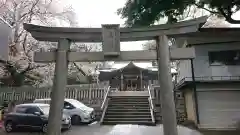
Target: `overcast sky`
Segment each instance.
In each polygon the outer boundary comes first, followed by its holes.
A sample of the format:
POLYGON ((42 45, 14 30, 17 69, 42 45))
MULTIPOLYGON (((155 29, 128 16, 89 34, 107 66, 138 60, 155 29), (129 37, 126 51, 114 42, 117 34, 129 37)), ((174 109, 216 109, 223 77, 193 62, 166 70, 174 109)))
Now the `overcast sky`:
MULTIPOLYGON (((68 3, 71 4, 76 13, 78 18, 78 22, 80 27, 101 27, 101 24, 118 24, 122 25, 124 22, 124 20, 120 18, 121 17, 117 15, 116 12, 117 9, 124 6, 126 0, 68 0, 68 3)), ((121 50, 138 50, 142 49, 142 44, 145 42, 138 42, 130 43, 132 42, 124 43, 126 42, 122 43, 121 44, 121 50)))
MULTIPOLYGON (((117 15, 116 12, 117 9, 123 7, 126 1, 127 0, 67 0, 68 4, 71 4, 77 15, 78 21, 80 27, 101 27, 101 24, 123 24, 124 22, 124 20, 120 18, 121 17, 117 15)), ((142 49, 142 46, 143 42, 136 42, 132 43, 122 43, 121 46, 121 50, 137 50, 142 49)), ((234 16, 234 17, 240 19, 240 13, 234 16)), ((235 25, 235 27, 239 27, 239 25, 235 25)))

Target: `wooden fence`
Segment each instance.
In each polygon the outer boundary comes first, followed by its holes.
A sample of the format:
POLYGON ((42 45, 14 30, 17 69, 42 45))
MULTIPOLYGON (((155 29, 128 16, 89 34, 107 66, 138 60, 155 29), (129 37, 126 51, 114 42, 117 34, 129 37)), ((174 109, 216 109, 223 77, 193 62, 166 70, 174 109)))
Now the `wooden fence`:
MULTIPOLYGON (((11 101, 16 101, 17 103, 21 103, 31 101, 37 98, 50 98, 51 91, 51 87, 40 88, 28 87, 18 87, 16 88, 1 88, 0 91, 0 103, 4 101, 4 100, 11 101)), ((67 98, 71 98, 76 99, 88 105, 93 106, 100 106, 101 103, 104 96, 105 88, 106 87, 98 88, 73 86, 67 86, 66 89, 65 97, 67 98)))
MULTIPOLYGON (((94 87, 85 85, 85 86, 77 86, 71 85, 73 86, 67 86, 66 88, 65 97, 68 98, 76 99, 80 101, 89 106, 94 108, 96 112, 96 118, 100 120, 101 115, 101 111, 100 109, 104 96, 107 87, 94 87)), ((51 91, 51 87, 40 88, 28 87, 19 87, 15 88, 0 88, 0 103, 1 103, 5 100, 9 101, 13 101, 17 104, 25 103, 29 103, 33 102, 34 99, 41 98, 50 98, 51 91)))
MULTIPOLYGON (((98 117, 102 116, 101 115, 101 111, 100 109, 107 87, 98 87, 86 86, 70 85, 66 87, 66 91, 65 96, 67 98, 71 98, 76 99, 91 107, 95 108, 98 117)), ((15 101, 17 104, 24 103, 32 102, 34 99, 39 98, 50 98, 51 88, 52 87, 42 88, 25 87, 22 87, 18 88, 1 88, 0 91, 0 103, 4 101, 4 100, 11 101, 15 101)), ((174 91, 176 107, 177 115, 178 122, 180 123, 186 120, 186 114, 184 98, 183 94, 179 91, 174 91)), ((157 110, 157 120, 161 122, 161 120, 162 122, 160 104, 161 106, 160 97, 160 91, 159 87, 155 87, 152 92, 154 98, 154 102, 156 106, 157 110)))

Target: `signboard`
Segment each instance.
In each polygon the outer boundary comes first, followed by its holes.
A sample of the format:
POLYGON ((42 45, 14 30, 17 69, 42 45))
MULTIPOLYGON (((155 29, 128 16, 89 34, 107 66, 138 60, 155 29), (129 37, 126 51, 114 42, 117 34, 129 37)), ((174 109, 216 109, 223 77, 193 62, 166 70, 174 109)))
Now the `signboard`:
POLYGON ((120 55, 120 29, 118 24, 113 24, 111 25, 102 25, 102 29, 103 47, 104 56, 111 56, 109 57, 113 56, 117 56, 116 57, 120 55))

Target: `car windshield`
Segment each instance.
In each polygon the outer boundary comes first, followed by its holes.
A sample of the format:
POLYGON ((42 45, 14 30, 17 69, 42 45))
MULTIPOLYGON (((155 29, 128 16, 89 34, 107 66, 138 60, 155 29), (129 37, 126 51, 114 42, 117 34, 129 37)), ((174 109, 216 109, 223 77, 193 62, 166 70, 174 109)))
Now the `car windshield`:
POLYGON ((78 108, 84 108, 82 109, 87 108, 87 106, 80 102, 76 100, 69 100, 70 103, 74 106, 78 108))
POLYGON ((43 112, 46 116, 47 115, 49 114, 50 106, 39 106, 39 107, 43 112))

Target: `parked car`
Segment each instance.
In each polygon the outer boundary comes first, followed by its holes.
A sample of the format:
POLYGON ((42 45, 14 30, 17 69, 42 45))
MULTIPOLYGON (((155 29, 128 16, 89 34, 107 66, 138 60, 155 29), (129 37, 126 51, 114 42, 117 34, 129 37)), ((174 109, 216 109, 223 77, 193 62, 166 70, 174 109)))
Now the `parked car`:
MULTIPOLYGON (((63 112, 71 116, 71 121, 73 125, 76 125, 82 123, 88 123, 88 124, 94 121, 95 119, 95 112, 93 108, 87 106, 81 102, 77 100, 73 99, 65 99, 64 101, 64 105, 63 112)), ((51 99, 47 98, 48 99, 37 99, 32 102, 36 103, 45 103, 50 104, 51 99)))
MULTIPOLYGON (((13 112, 9 113, 5 116, 4 123, 6 133, 7 132, 11 132, 18 128, 38 129, 42 131, 43 132, 47 132, 48 117, 49 115, 50 105, 48 104, 39 104, 32 103, 28 104, 22 104, 15 106, 13 112)), ((70 129, 71 127, 71 118, 69 115, 63 114, 62 119, 62 129, 70 129)))

